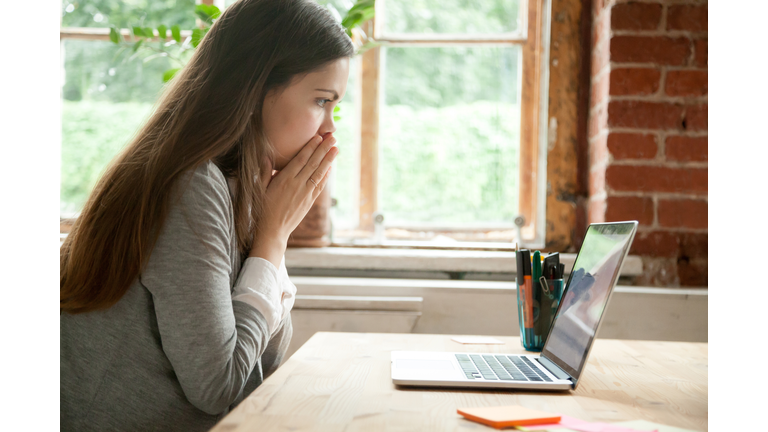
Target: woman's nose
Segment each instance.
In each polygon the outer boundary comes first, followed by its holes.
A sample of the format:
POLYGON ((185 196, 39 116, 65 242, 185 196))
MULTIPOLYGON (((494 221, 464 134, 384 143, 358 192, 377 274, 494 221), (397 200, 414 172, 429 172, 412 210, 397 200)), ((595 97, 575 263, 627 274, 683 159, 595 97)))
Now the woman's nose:
POLYGON ((322 123, 318 132, 320 136, 322 136, 328 133, 334 133, 336 130, 335 122, 333 120, 333 113, 331 112, 325 116, 323 123, 322 123))

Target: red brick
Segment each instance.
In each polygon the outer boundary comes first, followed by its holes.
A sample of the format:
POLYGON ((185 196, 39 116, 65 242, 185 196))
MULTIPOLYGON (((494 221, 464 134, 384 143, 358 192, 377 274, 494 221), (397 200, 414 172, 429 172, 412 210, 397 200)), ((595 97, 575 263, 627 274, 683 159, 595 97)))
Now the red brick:
POLYGON ((603 70, 610 62, 610 47, 606 44, 602 44, 596 47, 592 50, 591 63, 591 70, 597 73, 603 70))
POLYGON ((611 9, 611 28, 614 30, 653 30, 658 28, 662 12, 662 4, 631 2, 629 3, 618 4, 611 9))
POLYGON ((600 105, 595 112, 591 113, 589 118, 588 129, 588 138, 592 138, 597 135, 602 131, 606 129, 607 123, 607 109, 606 105, 600 105))
POLYGON ((613 156, 615 160, 630 159, 650 159, 655 158, 657 151, 657 144, 655 135, 647 134, 617 133, 610 133, 607 142, 608 149, 613 156))
POLYGON ((593 30, 592 35, 592 42, 591 40, 592 50, 600 44, 608 40, 610 36, 610 25, 611 13, 603 13, 594 18, 593 30))
POLYGON ((694 64, 700 67, 708 67, 708 39, 703 39, 701 40, 696 40, 694 43, 694 49, 695 53, 694 64))
POLYGON ((685 65, 689 56, 691 47, 690 40, 684 37, 648 36, 615 36, 611 39, 610 46, 611 61, 620 63, 623 62, 645 62, 656 63, 660 65, 685 65))
POLYGON ((588 219, 589 223, 600 223, 605 222, 605 200, 601 198, 597 199, 595 198, 591 198, 588 204, 588 219))
POLYGON ((592 6, 593 13, 599 13, 606 8, 612 6, 615 2, 617 0, 595 0, 591 3, 593 3, 593 8, 592 6))
POLYGON ((708 130, 708 104, 699 104, 701 105, 689 106, 686 108, 684 129, 695 131, 708 130))
POLYGON ((609 190, 622 191, 653 192, 701 193, 706 195, 708 187, 708 172, 706 168, 676 168, 660 166, 612 165, 606 169, 606 185, 609 190))
POLYGON ((658 203, 658 221, 660 226, 672 228, 693 228, 706 229, 708 226, 708 202, 703 200, 681 199, 661 199, 658 203))
POLYGON ((594 169, 590 172, 589 181, 589 192, 590 196, 596 195, 605 191, 605 170, 601 169, 594 169))
POLYGON ((678 253, 678 237, 673 233, 662 231, 654 231, 650 232, 637 232, 631 248, 630 253, 634 255, 658 257, 677 257, 678 253))
POLYGON ((679 256, 696 259, 695 258, 708 258, 708 233, 679 233, 678 235, 680 247, 679 256))
POLYGON ((609 93, 609 86, 610 82, 609 79, 610 77, 608 73, 605 73, 591 85, 590 103, 590 107, 594 107, 600 103, 607 101, 609 93))
POLYGON ((681 129, 684 109, 682 105, 670 103, 666 103, 635 101, 610 101, 608 107, 608 120, 607 122, 609 127, 625 127, 668 130, 671 129, 681 129))
POLYGON ((701 5, 673 5, 669 7, 667 14, 667 30, 707 31, 708 31, 708 6, 705 4, 701 5))
POLYGON ((690 260, 686 259, 678 259, 677 265, 679 282, 682 287, 704 287, 708 286, 708 260, 704 259, 694 259, 690 260))
POLYGON ((606 211, 605 218, 606 222, 618 221, 635 220, 644 225, 652 225, 654 220, 654 204, 652 199, 647 197, 613 197, 609 196, 606 200, 606 211))
POLYGON ((666 160, 673 161, 687 162, 691 161, 708 162, 708 137, 668 136, 665 142, 665 150, 666 160))
POLYGON ((589 148, 589 166, 594 167, 601 164, 604 168, 607 164, 609 154, 607 144, 608 136, 606 133, 595 138, 591 144, 589 148))
POLYGON ((661 72, 657 69, 651 68, 617 68, 610 71, 610 95, 648 95, 656 93, 659 89, 661 72))
POLYGON ((703 96, 708 94, 708 72, 699 70, 676 70, 667 72, 665 91, 668 96, 703 96))

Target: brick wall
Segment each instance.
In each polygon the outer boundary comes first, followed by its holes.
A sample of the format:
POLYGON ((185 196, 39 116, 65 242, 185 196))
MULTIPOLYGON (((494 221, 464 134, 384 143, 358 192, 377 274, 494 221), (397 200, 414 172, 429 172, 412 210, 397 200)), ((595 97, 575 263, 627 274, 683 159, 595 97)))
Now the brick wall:
POLYGON ((691 0, 647 0, 641 1, 593 0, 591 85, 588 133, 589 157, 589 196, 587 214, 590 222, 636 219, 641 225, 630 253, 643 256, 645 274, 636 280, 637 285, 666 286, 707 286, 708 200, 707 101, 708 89, 707 53, 707 2, 691 0))

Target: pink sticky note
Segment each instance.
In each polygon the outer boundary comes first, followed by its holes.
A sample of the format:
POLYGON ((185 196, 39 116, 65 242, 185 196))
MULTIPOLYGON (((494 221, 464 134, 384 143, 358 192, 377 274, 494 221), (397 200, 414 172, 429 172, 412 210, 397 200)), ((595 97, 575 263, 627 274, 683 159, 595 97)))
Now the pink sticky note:
POLYGON ((561 421, 559 425, 582 432, 656 432, 658 431, 639 430, 605 423, 595 422, 589 422, 563 415, 561 415, 561 421))
POLYGON ((561 420, 560 425, 569 428, 582 432, 602 432, 602 424, 598 423, 593 423, 585 421, 575 418, 567 416, 561 415, 561 420))
POLYGON ((651 431, 645 429, 641 430, 615 425, 609 424, 605 424, 601 432, 658 432, 657 428, 651 431))
POLYGON ((585 421, 565 415, 561 415, 561 421, 555 424, 529 425, 531 426, 518 427, 518 429, 525 431, 537 431, 560 428, 566 428, 582 432, 657 432, 657 430, 639 430, 606 423, 594 422, 589 422, 585 421))

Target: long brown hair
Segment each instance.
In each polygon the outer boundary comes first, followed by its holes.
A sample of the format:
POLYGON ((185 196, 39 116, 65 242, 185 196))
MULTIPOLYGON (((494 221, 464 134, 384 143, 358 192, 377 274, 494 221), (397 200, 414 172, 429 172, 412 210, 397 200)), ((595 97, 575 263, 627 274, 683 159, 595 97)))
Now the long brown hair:
POLYGON ((210 159, 236 184, 233 206, 238 247, 242 253, 247 253, 263 212, 264 190, 259 174, 270 165, 272 150, 262 129, 262 104, 268 91, 286 86, 294 78, 320 68, 332 61, 355 54, 352 42, 327 10, 310 0, 239 0, 224 12, 201 42, 188 64, 174 77, 148 121, 129 144, 111 163, 93 190, 60 250, 60 307, 63 312, 76 313, 108 308, 119 301, 145 266, 166 218, 181 176, 210 159))

